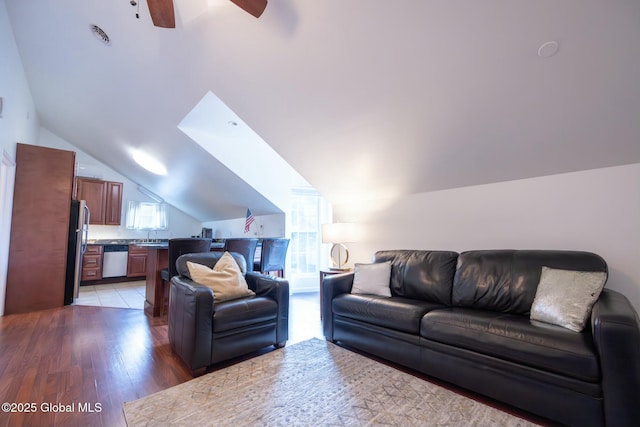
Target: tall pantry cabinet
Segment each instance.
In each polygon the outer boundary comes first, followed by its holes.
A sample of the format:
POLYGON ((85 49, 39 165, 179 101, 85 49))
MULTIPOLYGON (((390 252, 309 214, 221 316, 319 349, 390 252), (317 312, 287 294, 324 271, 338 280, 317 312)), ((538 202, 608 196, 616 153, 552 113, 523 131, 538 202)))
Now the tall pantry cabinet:
POLYGON ((17 143, 14 193, 5 303, 5 314, 19 313, 64 306, 68 232, 74 178, 75 152, 17 143))

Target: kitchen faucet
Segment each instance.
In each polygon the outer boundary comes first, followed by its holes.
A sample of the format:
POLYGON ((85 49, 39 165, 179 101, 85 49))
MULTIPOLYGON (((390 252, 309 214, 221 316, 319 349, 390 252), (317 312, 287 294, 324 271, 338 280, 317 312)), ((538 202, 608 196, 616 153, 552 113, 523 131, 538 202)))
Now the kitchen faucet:
POLYGON ((150 237, 151 233, 154 233, 154 241, 157 240, 157 231, 153 230, 149 230, 147 236, 147 242, 151 242, 151 238, 150 237))

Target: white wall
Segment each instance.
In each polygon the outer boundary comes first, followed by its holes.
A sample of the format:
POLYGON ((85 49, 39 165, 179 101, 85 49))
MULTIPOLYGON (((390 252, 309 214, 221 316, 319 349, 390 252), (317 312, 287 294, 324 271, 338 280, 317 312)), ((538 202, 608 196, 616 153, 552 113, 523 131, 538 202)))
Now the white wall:
POLYGON ((0 316, 4 313, 7 268, 10 236, 10 230, 13 193, 13 183, 15 172, 14 162, 17 142, 32 144, 36 144, 39 125, 34 104, 14 38, 11 25, 8 17, 4 0, 0 4, 0 95, 3 99, 3 107, 0 116, 0 251, 0 316))
MULTIPOLYGON (((134 183, 107 166, 46 129, 41 127, 39 142, 43 146, 67 150, 76 152, 76 162, 85 165, 91 166, 90 172, 95 174, 96 178, 123 183, 122 221, 120 226, 106 225, 90 225, 89 230, 89 239, 138 239, 147 238, 148 232, 125 229, 125 215, 128 201, 154 201, 137 190, 138 186, 134 183)), ((188 237, 199 234, 201 230, 201 223, 197 220, 172 206, 168 204, 168 230, 153 232, 150 237, 155 238, 166 239, 174 237, 188 237)))
POLYGON ((334 206, 335 221, 357 221, 362 228, 363 236, 359 243, 348 245, 354 262, 369 262, 375 251, 383 249, 439 249, 459 251, 478 249, 508 248, 517 249, 558 249, 591 251, 601 255, 608 263, 610 275, 606 286, 624 293, 631 301, 636 310, 640 312, 640 164, 600 169, 412 195, 398 200, 380 200, 367 204, 345 204, 334 206))
POLYGON ((205 222, 201 225, 212 229, 214 238, 218 239, 235 238, 276 238, 285 236, 285 213, 260 216, 255 216, 255 220, 251 226, 249 232, 244 232, 245 218, 238 218, 229 220, 205 222))
POLYGON ((2 117, 0 117, 0 153, 4 148, 14 159, 16 142, 31 144, 36 144, 39 126, 35 107, 14 38, 10 22, 7 13, 4 0, 0 4, 0 95, 3 99, 2 117))

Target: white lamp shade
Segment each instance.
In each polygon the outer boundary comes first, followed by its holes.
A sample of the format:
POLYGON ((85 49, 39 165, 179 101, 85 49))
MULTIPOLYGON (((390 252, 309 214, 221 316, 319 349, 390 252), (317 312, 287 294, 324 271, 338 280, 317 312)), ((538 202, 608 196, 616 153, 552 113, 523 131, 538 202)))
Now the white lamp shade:
POLYGON ((345 243, 357 241, 355 224, 351 223, 331 223, 329 224, 322 224, 322 243, 345 243))

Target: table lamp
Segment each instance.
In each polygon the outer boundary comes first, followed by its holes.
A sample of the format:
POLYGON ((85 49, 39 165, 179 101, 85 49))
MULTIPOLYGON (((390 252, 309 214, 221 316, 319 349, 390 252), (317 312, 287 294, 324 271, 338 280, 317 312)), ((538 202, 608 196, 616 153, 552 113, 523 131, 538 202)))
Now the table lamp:
POLYGON ((329 269, 337 271, 346 271, 350 269, 344 267, 349 259, 349 253, 347 248, 344 243, 353 242, 355 234, 355 225, 352 223, 331 223, 327 224, 322 224, 322 243, 333 243, 330 253, 331 260, 334 266, 329 269))

